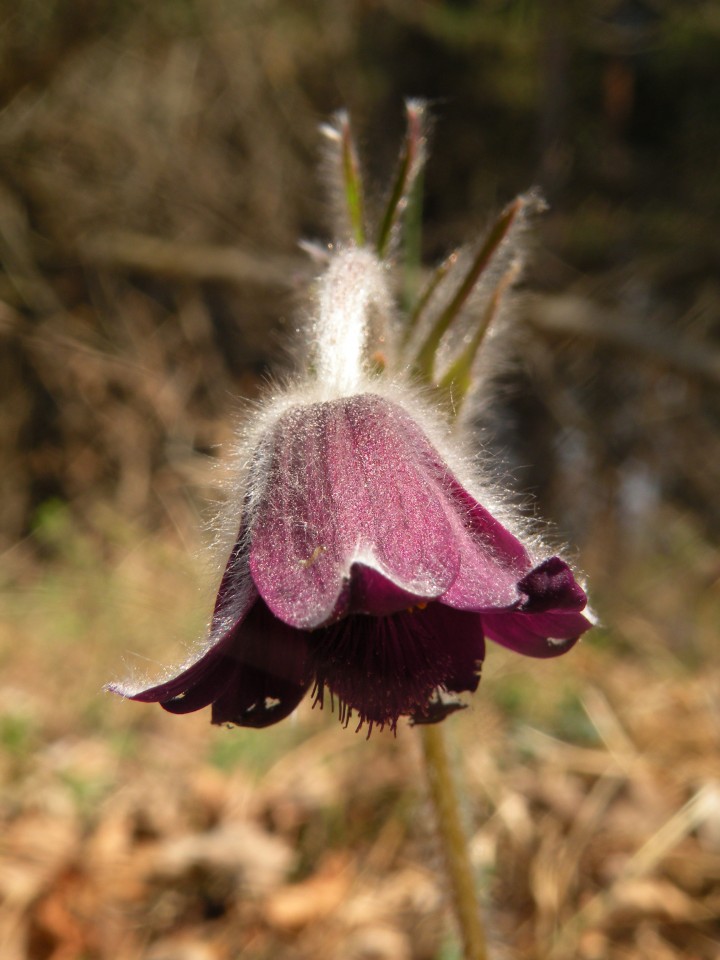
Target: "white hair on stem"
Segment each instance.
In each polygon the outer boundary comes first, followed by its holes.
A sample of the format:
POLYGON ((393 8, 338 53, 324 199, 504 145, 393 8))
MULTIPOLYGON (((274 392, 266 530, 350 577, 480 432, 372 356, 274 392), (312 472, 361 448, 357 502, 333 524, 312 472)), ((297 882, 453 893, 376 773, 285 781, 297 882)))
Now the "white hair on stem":
POLYGON ((388 339, 392 300, 387 284, 385 268, 368 248, 349 247, 336 253, 326 272, 318 282, 316 312, 311 331, 312 338, 310 363, 318 383, 333 398, 352 395, 360 391, 370 372, 373 361, 373 351, 383 351, 383 366, 386 360, 385 351, 389 346, 388 339))

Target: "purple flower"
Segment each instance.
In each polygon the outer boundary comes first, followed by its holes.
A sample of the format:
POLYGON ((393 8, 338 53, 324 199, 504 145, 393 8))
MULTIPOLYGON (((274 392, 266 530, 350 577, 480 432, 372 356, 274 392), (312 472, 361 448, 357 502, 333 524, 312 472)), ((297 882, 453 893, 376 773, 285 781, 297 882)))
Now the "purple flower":
POLYGON ((401 715, 419 722, 436 722, 460 706, 443 695, 476 690, 487 638, 530 657, 552 657, 567 651, 590 626, 585 595, 565 562, 523 542, 471 481, 461 480, 454 447, 468 426, 484 368, 479 348, 491 323, 502 325, 505 301, 522 268, 521 238, 527 218, 543 204, 533 192, 517 199, 505 209, 480 244, 453 253, 430 276, 415 305, 404 317, 395 304, 393 276, 400 221, 426 153, 422 104, 407 104, 408 131, 387 206, 372 240, 364 212, 362 184, 346 116, 325 130, 347 203, 338 218, 339 240, 323 253, 327 268, 314 287, 302 345, 307 353, 302 374, 287 391, 278 390, 258 413, 238 459, 246 465, 239 488, 243 506, 240 527, 220 585, 207 642, 178 672, 153 685, 115 684, 110 689, 137 701, 158 702, 171 713, 187 713, 212 705, 212 722, 264 728, 288 716, 309 690, 318 704, 337 702, 341 721, 395 728, 401 715), (445 410, 446 437, 428 427, 417 384, 445 410))
POLYGON ((266 424, 252 452, 244 516, 219 589, 208 641, 192 662, 165 681, 142 688, 117 683, 111 689, 136 701, 157 702, 172 713, 187 713, 212 705, 212 722, 264 728, 288 716, 310 689, 317 703, 338 702, 341 720, 395 728, 400 715, 422 722, 437 721, 457 707, 441 700, 441 694, 476 690, 487 638, 531 657, 554 657, 568 650, 592 623, 583 612, 587 597, 566 564, 556 556, 538 562, 523 543, 469 492, 404 405, 368 391, 289 405, 266 424))

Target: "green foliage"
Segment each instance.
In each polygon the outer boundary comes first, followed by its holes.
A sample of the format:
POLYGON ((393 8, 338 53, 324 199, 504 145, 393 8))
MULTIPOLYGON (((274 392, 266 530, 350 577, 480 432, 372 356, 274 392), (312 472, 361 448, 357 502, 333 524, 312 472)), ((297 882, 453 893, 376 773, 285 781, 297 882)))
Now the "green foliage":
POLYGON ((304 741, 308 735, 308 731, 291 724, 280 724, 265 731, 259 736, 258 731, 239 728, 221 728, 213 732, 208 757, 209 762, 218 769, 226 772, 239 768, 258 776, 265 773, 285 754, 304 741))
MULTIPOLYGON (((175 543, 150 537, 111 513, 100 511, 89 526, 82 526, 67 506, 55 501, 45 504, 35 515, 33 540, 46 559, 42 566, 35 565, 36 552, 6 556, 0 567, 0 661, 5 667, 17 661, 19 648, 44 680, 54 679, 48 721, 53 725, 84 715, 87 729, 101 729, 108 721, 108 699, 101 687, 124 667, 132 650, 142 649, 159 658, 142 669, 159 670, 164 659, 182 659, 186 646, 204 633, 205 626, 197 587, 198 569, 175 543)), ((6 733, 10 743, 29 736, 23 725, 12 721, 6 733)))
POLYGON ((583 705, 581 691, 576 678, 564 675, 559 681, 550 685, 544 684, 538 670, 512 670, 514 672, 495 678, 484 689, 510 721, 523 726, 533 726, 564 741, 580 745, 595 746, 599 741, 598 733, 592 724, 583 705))
POLYGON ((6 714, 0 718, 0 744, 3 749, 14 755, 23 755, 31 749, 35 736, 36 731, 32 718, 19 714, 6 714))
POLYGON ((463 960, 463 953, 462 946, 455 936, 447 935, 443 941, 436 955, 435 960, 463 960))

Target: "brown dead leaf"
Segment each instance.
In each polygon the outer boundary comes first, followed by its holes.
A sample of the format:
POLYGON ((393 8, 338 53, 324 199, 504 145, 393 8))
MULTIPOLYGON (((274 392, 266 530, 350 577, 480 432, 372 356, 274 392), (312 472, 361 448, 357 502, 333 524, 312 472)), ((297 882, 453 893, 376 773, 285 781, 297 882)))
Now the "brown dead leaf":
POLYGON ((219 946, 201 941, 195 938, 186 936, 180 937, 176 936, 162 939, 152 946, 146 954, 146 960, 224 960, 225 952, 219 946))
POLYGON ((233 887, 242 887, 254 894, 275 886, 285 878, 293 866, 294 853, 285 841, 268 833, 251 822, 231 822, 205 832, 185 835, 165 841, 156 852, 151 868, 155 877, 165 879, 179 879, 195 871, 200 870, 232 882, 233 887))
POLYGON ((649 878, 620 881, 613 888, 612 904, 606 922, 622 923, 635 923, 645 918, 655 917, 678 923, 689 923, 707 918, 708 913, 705 908, 670 882, 659 879, 649 878))
POLYGON ((78 900, 87 899, 88 890, 82 891, 83 878, 77 871, 71 870, 65 872, 54 884, 52 890, 40 901, 32 912, 29 928, 29 954, 34 955, 36 946, 43 944, 43 954, 50 960, 70 960, 91 953, 96 946, 92 924, 87 924, 88 916, 82 916, 83 911, 78 909, 78 900))
POLYGON ((20 906, 28 903, 38 896, 73 855, 79 841, 79 825, 72 816, 55 817, 42 814, 29 813, 7 826, 0 847, 0 896, 5 903, 20 906))
POLYGON ((323 862, 317 872, 303 882, 282 887, 272 893, 266 901, 265 914, 270 924, 283 930, 297 929, 326 917, 337 909, 346 898, 354 877, 354 870, 346 853, 328 855, 323 862))
POLYGON ((654 960, 673 960, 677 955, 674 948, 665 940, 660 935, 651 923, 641 923, 635 932, 635 940, 641 956, 651 958, 654 960))
POLYGON ((406 934, 390 926, 369 926, 355 932, 345 940, 343 953, 347 960, 411 960, 412 955, 410 942, 406 934))
POLYGON ((608 955, 608 944, 607 937, 599 931, 595 930, 588 930, 583 933, 579 939, 578 948, 578 957, 584 960, 604 960, 608 955))

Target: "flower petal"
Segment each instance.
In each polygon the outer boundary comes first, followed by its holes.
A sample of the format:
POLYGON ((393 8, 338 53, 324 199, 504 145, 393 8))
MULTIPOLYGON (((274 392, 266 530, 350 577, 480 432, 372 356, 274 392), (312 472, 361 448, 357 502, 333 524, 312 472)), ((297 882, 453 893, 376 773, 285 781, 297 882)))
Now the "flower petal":
POLYGON ((484 627, 483 618, 476 613, 452 609, 440 603, 429 604, 427 609, 422 615, 427 629, 431 630, 438 639, 442 659, 449 665, 441 685, 445 690, 456 693, 465 692, 473 692, 477 689, 480 678, 480 669, 485 656, 484 627))
POLYGON ((213 662, 200 679, 193 683, 185 690, 169 699, 163 699, 159 701, 164 709, 171 713, 178 714, 187 714, 207 707, 221 696, 231 679, 231 672, 228 668, 228 660, 226 655, 218 655, 217 650, 213 662))
POLYGON ((238 534, 226 564, 216 597, 212 620, 212 631, 222 630, 222 623, 227 627, 240 620, 249 609, 257 596, 257 592, 252 584, 248 569, 247 526, 247 504, 245 504, 238 534), (252 595, 252 601, 248 606, 244 596, 248 593, 252 595))
POLYGON ((146 687, 126 683, 109 685, 108 689, 130 699, 146 702, 159 702, 168 713, 183 714, 193 712, 212 704, 212 722, 254 727, 264 727, 281 720, 294 710, 308 689, 312 678, 308 668, 307 635, 284 624, 272 615, 247 577, 241 576, 243 563, 236 545, 223 577, 209 640, 191 663, 163 682, 146 687))
POLYGON ((544 613, 526 613, 521 610, 492 614, 483 614, 486 637, 518 653, 537 658, 549 658, 561 655, 571 649, 582 634, 593 625, 589 618, 581 613, 573 611, 555 611, 544 613))
POLYGON ((263 496, 252 526, 250 566, 254 582, 268 606, 280 619, 295 627, 313 629, 348 611, 337 608, 354 562, 376 570, 408 594, 432 599, 446 591, 458 573, 459 556, 441 485, 427 465, 427 440, 411 418, 398 406, 373 395, 360 395, 293 409, 275 424, 271 457, 263 496))
POLYGON ((490 511, 481 504, 453 477, 448 477, 448 487, 453 498, 458 505, 466 528, 472 532, 474 536, 490 550, 493 555, 507 565, 522 569, 530 563, 529 555, 523 543, 495 518, 490 511))
POLYGON ((352 614, 367 614, 377 616, 384 616, 410 609, 420 604, 427 605, 428 596, 411 593, 398 586, 391 580, 376 570, 361 563, 356 563, 351 566, 349 583, 341 595, 338 606, 342 610, 352 614))
POLYGON ((568 565, 558 557, 551 557, 532 570, 518 584, 518 590, 527 597, 522 606, 522 610, 528 612, 538 612, 561 610, 571 610, 580 611, 584 609, 587 603, 587 596, 576 580, 568 565))
POLYGON ((307 634, 288 626, 273 616, 261 599, 255 605, 246 619, 238 629, 237 641, 227 659, 227 684, 213 703, 212 721, 215 725, 227 723, 256 728, 266 727, 287 717, 298 705, 309 688, 312 677, 309 664, 307 634))
POLYGON ((587 599, 585 592, 576 581, 568 565, 558 557, 551 557, 534 568, 519 581, 517 590, 527 598, 513 610, 484 614, 483 619, 487 637, 522 654, 544 658, 558 656, 571 648, 583 633, 593 625, 591 619, 580 612, 586 607, 587 599))
POLYGON ((442 599, 442 603, 457 609, 478 612, 511 606, 519 601, 518 581, 528 569, 531 563, 529 555, 523 544, 484 507, 453 477, 448 477, 449 494, 455 506, 453 525, 456 541, 460 549, 460 568, 458 576, 442 599))

